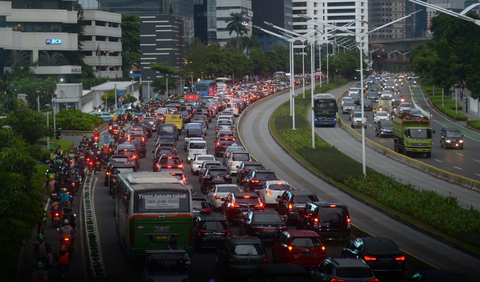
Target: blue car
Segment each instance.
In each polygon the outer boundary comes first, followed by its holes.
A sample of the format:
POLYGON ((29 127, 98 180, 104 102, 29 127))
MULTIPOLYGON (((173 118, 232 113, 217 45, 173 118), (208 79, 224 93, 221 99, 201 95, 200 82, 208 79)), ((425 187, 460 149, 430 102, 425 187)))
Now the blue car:
POLYGON ((106 112, 90 112, 90 114, 96 115, 102 118, 105 122, 109 122, 112 118, 113 116, 110 114, 106 112))

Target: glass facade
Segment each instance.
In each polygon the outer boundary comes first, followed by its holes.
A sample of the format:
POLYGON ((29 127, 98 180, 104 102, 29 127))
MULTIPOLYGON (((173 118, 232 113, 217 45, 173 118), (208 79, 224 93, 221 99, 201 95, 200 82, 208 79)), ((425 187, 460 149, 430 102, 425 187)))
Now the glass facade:
MULTIPOLYGON (((259 26, 265 29, 273 31, 273 28, 264 24, 264 20, 278 26, 289 30, 293 30, 293 23, 292 0, 264 0, 262 1, 252 1, 253 19, 253 25, 259 26)), ((263 50, 271 49, 275 41, 283 41, 283 40, 265 33, 260 30, 255 28, 253 31, 253 35, 257 37, 261 43, 263 50)))
POLYGON ((201 41, 206 43, 213 42, 217 40, 216 17, 216 0, 195 0, 194 5, 194 30, 195 38, 197 38, 201 41))
POLYGON ((68 1, 56 0, 4 0, 0 0, 3 1, 12 2, 12 8, 15 9, 58 9, 72 11, 73 9, 73 2, 68 1))
MULTIPOLYGON (((121 13, 139 16, 147 14, 164 14, 168 13, 169 4, 168 0, 111 0, 98 0, 99 9, 104 11, 116 13, 121 13)), ((86 0, 81 0, 78 2, 85 1, 86 0)))

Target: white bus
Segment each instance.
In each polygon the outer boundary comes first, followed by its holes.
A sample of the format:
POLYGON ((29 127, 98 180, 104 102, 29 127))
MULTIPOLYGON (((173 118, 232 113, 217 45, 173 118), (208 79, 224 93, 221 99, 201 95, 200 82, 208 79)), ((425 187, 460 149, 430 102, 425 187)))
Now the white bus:
POLYGON ((215 80, 217 84, 217 90, 220 91, 225 91, 227 85, 232 83, 232 80, 230 78, 226 77, 218 77, 220 78, 216 78, 215 80))

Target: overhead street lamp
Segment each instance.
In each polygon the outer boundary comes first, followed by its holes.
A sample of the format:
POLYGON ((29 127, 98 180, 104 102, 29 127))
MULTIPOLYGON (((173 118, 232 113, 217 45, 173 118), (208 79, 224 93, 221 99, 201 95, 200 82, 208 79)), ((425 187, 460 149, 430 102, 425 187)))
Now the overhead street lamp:
POLYGON ((423 1, 419 0, 408 0, 418 5, 424 6, 431 9, 441 12, 460 19, 473 23, 479 26, 480 26, 480 20, 474 19, 467 16, 466 15, 469 11, 476 7, 480 5, 480 3, 476 3, 469 6, 462 11, 463 12, 457 13, 452 11, 423 1))
POLYGON ((362 156, 363 172, 366 177, 366 167, 365 144, 365 125, 363 122, 364 114, 364 96, 363 65, 363 48, 362 44, 365 37, 372 33, 405 19, 421 11, 422 10, 418 10, 406 16, 400 18, 393 21, 371 30, 363 33, 357 33, 350 30, 344 27, 339 27, 319 20, 315 20, 305 15, 300 15, 300 16, 308 19, 308 20, 318 24, 327 26, 331 28, 345 32, 354 35, 360 39, 360 43, 357 46, 360 52, 360 70, 361 90, 360 88, 361 94, 361 107, 362 129, 362 156))

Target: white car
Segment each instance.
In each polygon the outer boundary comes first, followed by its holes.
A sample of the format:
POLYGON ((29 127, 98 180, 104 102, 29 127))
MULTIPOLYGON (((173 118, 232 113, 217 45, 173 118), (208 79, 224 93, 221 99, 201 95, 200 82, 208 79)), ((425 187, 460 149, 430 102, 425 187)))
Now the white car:
POLYGON ((411 109, 411 105, 408 103, 400 103, 399 108, 399 114, 401 114, 405 112, 407 112, 408 113, 411 109))
POLYGON ((205 140, 193 140, 188 143, 187 150, 187 162, 189 162, 193 160, 196 154, 197 155, 206 155, 207 153, 207 144, 205 140))
POLYGON ((259 192, 259 197, 262 202, 265 205, 270 205, 277 204, 277 198, 278 196, 282 196, 285 191, 290 191, 295 189, 286 181, 274 180, 268 180, 270 181, 266 181, 263 187, 259 192))
POLYGON ((212 205, 212 209, 217 210, 221 208, 223 204, 225 197, 227 197, 230 193, 235 192, 242 192, 242 189, 236 184, 218 184, 212 189, 211 189, 207 196, 207 198, 208 202, 212 205))
POLYGON ((191 165, 191 172, 194 174, 198 174, 200 166, 206 161, 216 161, 216 158, 212 155, 196 155, 191 165))
POLYGON ((238 167, 240 166, 242 162, 251 161, 252 161, 252 157, 251 157, 250 153, 249 153, 245 151, 233 151, 229 156, 229 157, 224 159, 224 162, 231 175, 237 174, 238 167))
POLYGON ((391 91, 385 90, 381 92, 381 100, 391 100, 393 95, 391 91))
POLYGON ((377 111, 374 115, 374 123, 376 124, 378 121, 383 120, 389 120, 389 114, 385 111, 377 111))

